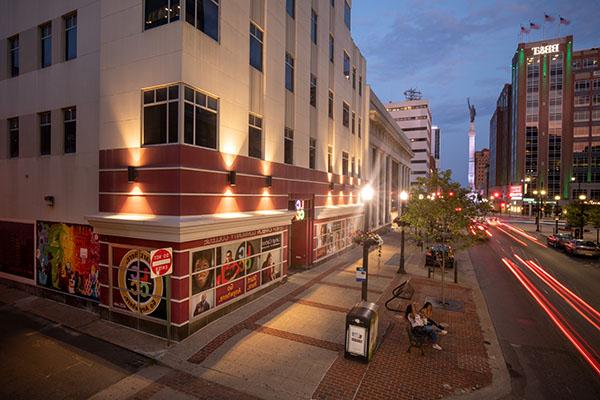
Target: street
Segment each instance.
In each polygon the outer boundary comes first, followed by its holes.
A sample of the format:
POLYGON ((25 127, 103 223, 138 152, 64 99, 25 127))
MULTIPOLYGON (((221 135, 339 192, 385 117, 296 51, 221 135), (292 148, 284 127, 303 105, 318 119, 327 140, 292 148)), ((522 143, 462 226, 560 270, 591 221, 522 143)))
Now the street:
POLYGON ((63 326, 21 311, 11 305, 0 303, 0 356, 2 363, 0 378, 0 399, 84 399, 134 373, 152 362, 147 358, 114 345, 74 331, 63 326))
MULTIPOLYGON (((470 249, 469 253, 498 336, 511 378, 512 398, 543 399, 555 398, 566 399, 600 399, 600 315, 600 294, 595 286, 600 280, 600 265, 598 261, 571 257, 558 250, 546 246, 545 241, 531 232, 515 227, 511 219, 502 219, 503 223, 491 228, 492 237, 486 242, 470 249)), ((546 234, 552 229, 544 226, 546 234)))

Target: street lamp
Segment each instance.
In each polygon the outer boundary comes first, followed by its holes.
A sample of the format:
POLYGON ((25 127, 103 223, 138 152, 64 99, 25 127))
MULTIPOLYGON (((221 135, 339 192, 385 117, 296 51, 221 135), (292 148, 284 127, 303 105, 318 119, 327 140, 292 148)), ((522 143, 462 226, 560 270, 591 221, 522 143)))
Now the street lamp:
POLYGON ((541 191, 535 190, 533 192, 534 196, 538 197, 537 198, 537 203, 536 222, 536 231, 540 233, 540 220, 541 202, 541 198, 546 195, 546 191, 542 189, 541 191))
POLYGON ((363 301, 367 301, 368 275, 369 247, 373 244, 369 237, 368 233, 370 228, 370 203, 374 196, 374 188, 368 184, 361 189, 361 196, 364 206, 364 229, 363 252, 363 267, 365 275, 365 279, 362 283, 361 297, 363 301))
POLYGON ((584 220, 584 202, 586 199, 586 195, 584 194, 580 194, 579 197, 580 203, 579 201, 580 207, 580 223, 579 238, 583 240, 584 220))
MULTIPOLYGON (((399 219, 399 224, 401 228, 401 240, 400 259, 399 268, 397 272, 398 273, 406 274, 405 267, 405 230, 406 222, 399 219)), ((405 204, 408 199, 409 195, 406 191, 402 191, 400 194, 401 207, 400 212, 400 217, 403 217, 405 204)))
POLYGON ((561 197, 560 195, 555 195, 554 197, 555 203, 554 207, 555 223, 555 234, 557 234, 559 229, 558 224, 559 226, 558 203, 560 201, 561 197))

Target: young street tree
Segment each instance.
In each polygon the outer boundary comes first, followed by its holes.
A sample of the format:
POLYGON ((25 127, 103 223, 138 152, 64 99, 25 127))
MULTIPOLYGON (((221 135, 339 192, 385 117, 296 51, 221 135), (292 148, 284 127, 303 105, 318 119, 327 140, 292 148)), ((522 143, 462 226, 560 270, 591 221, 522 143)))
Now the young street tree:
POLYGON ((583 231, 584 227, 588 222, 589 215, 586 208, 587 207, 584 203, 580 201, 581 202, 569 204, 566 208, 566 215, 567 223, 572 227, 577 227, 578 236, 577 234, 575 238, 583 238, 583 231))

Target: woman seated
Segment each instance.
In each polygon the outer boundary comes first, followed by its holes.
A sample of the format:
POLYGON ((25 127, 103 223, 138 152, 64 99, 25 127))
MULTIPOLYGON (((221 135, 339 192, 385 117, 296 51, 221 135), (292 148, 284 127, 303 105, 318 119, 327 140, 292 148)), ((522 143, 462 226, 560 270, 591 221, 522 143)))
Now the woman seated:
POLYGON ((408 305, 405 312, 405 316, 411 325, 411 329, 414 335, 427 336, 433 344, 433 348, 437 350, 442 350, 441 346, 437 343, 438 337, 436 330, 433 325, 427 325, 426 321, 420 314, 415 312, 416 308, 416 304, 413 303, 408 305))
POLYGON ((436 328, 438 333, 442 335, 447 334, 447 331, 443 325, 439 324, 431 318, 433 310, 432 304, 430 302, 426 302, 423 306, 419 312, 421 316, 425 321, 426 325, 432 326, 436 328))

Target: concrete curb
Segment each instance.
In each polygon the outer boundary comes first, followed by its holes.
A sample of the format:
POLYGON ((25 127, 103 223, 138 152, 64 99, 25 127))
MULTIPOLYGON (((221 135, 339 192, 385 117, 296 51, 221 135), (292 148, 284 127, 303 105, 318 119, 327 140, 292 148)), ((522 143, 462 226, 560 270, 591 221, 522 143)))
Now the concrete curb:
POLYGON ((489 363, 492 374, 492 384, 481 389, 467 393, 454 395, 446 399, 452 400, 501 399, 508 395, 512 391, 510 377, 496 333, 493 323, 489 314, 487 304, 479 285, 470 257, 467 251, 461 251, 457 256, 461 270, 461 276, 465 284, 471 288, 478 315, 483 333, 484 340, 489 343, 487 350, 489 363))

